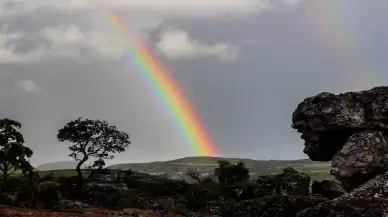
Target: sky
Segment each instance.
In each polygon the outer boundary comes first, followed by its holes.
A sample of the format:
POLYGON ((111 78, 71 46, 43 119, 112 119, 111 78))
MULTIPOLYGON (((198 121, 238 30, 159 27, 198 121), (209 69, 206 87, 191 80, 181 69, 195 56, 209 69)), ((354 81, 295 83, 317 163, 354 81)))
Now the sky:
POLYGON ((303 143, 299 134, 290 127, 292 114, 297 105, 305 98, 324 91, 336 93, 368 89, 388 82, 388 62, 384 60, 388 55, 387 0, 368 1, 364 0, 211 0, 182 1, 178 0, 67 0, 0 0, 0 118, 10 118, 21 122, 27 145, 35 151, 31 163, 37 165, 49 162, 70 160, 67 143, 59 143, 56 138, 57 131, 68 122, 79 117, 104 120, 130 135, 133 144, 124 152, 108 163, 141 162, 167 160, 196 155, 192 146, 185 138, 181 128, 166 110, 147 82, 131 65, 131 61, 125 54, 130 40, 117 33, 107 21, 107 13, 117 13, 125 23, 138 33, 154 51, 155 55, 166 67, 176 79, 195 108, 221 156, 257 159, 295 159, 308 158, 303 153, 303 143))

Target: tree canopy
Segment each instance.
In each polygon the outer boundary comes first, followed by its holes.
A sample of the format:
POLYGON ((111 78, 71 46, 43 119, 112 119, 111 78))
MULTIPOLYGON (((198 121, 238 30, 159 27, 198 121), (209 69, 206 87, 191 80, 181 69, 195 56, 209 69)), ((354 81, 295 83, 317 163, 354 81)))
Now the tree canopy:
POLYGON ((221 160, 222 161, 218 161, 219 167, 215 169, 215 174, 218 178, 220 184, 227 185, 231 185, 239 183, 245 181, 249 179, 249 170, 248 170, 243 162, 240 162, 234 165, 227 161, 221 160))
POLYGON ((76 167, 80 183, 83 179, 81 169, 82 164, 91 158, 104 159, 113 159, 114 155, 112 154, 123 152, 131 143, 129 136, 127 133, 120 131, 114 126, 110 126, 106 121, 85 119, 78 118, 78 119, 68 122, 63 128, 58 131, 57 138, 61 143, 67 141, 72 143, 69 147, 70 152, 69 156, 79 162, 76 167))
POLYGON ((18 131, 21 127, 20 123, 14 120, 8 119, 1 119, 0 122, 0 171, 3 176, 4 184, 5 186, 9 175, 20 169, 23 172, 31 172, 33 169, 29 162, 29 158, 32 156, 33 152, 32 150, 24 145, 24 139, 23 135, 18 131))

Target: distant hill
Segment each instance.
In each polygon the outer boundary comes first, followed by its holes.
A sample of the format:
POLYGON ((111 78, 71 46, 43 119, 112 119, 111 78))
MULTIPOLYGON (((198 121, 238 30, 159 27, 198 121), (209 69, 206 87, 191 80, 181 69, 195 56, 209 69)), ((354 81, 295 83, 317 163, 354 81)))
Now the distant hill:
POLYGON ((255 160, 249 159, 229 158, 207 157, 189 157, 168 161, 160 162, 138 163, 116 164, 106 168, 122 170, 129 169, 140 172, 152 174, 167 173, 165 174, 185 172, 187 168, 197 168, 200 172, 207 173, 213 173, 215 168, 219 165, 216 163, 220 160, 226 160, 232 163, 236 163, 242 160, 249 169, 252 177, 262 174, 272 174, 282 172, 282 169, 286 167, 292 167, 297 170, 309 174, 314 180, 331 179, 329 174, 330 162, 315 162, 307 159, 299 160, 255 160))
POLYGON ((77 165, 77 162, 75 161, 60 161, 56 162, 52 162, 43 164, 35 168, 40 171, 56 170, 60 170, 75 169, 77 165))

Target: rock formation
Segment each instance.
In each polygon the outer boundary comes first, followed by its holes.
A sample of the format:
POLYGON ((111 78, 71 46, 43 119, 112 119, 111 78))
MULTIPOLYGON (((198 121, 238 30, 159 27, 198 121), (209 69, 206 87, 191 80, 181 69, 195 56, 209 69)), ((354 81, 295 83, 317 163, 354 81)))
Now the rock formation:
POLYGON ((388 180, 388 138, 388 87, 378 87, 370 90, 358 92, 350 92, 336 95, 331 93, 322 93, 304 100, 294 111, 292 119, 292 127, 302 134, 301 138, 306 141, 304 151, 313 161, 332 161, 332 167, 330 172, 336 179, 340 181, 343 187, 348 193, 341 196, 299 213, 299 217, 318 216, 371 216, 382 217, 388 215, 388 192, 386 184, 388 180))

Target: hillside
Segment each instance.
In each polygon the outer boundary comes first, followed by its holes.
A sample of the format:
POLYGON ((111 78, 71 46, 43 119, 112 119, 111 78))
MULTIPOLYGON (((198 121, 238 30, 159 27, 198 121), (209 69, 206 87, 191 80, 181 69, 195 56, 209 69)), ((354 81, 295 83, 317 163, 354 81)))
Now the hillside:
MULTIPOLYGON (((43 164, 35 168, 40 171, 58 170, 62 170, 75 169, 77 164, 77 162, 73 161, 60 161, 56 162, 52 162, 43 164)), ((87 165, 83 167, 87 167, 87 165)))
POLYGON ((271 174, 281 172, 284 167, 292 167, 301 172, 304 172, 308 174, 314 179, 329 179, 331 178, 329 174, 330 162, 315 162, 307 159, 299 160, 255 160, 249 159, 227 158, 199 157, 188 157, 169 161, 161 162, 138 163, 118 164, 109 166, 108 169, 118 169, 120 170, 129 169, 140 172, 153 174, 158 173, 170 173, 183 172, 188 168, 197 168, 200 172, 207 173, 213 173, 215 168, 218 166, 217 161, 222 160, 226 160, 232 163, 236 163, 239 161, 243 161, 250 171, 252 176, 256 176, 260 174, 271 174))

